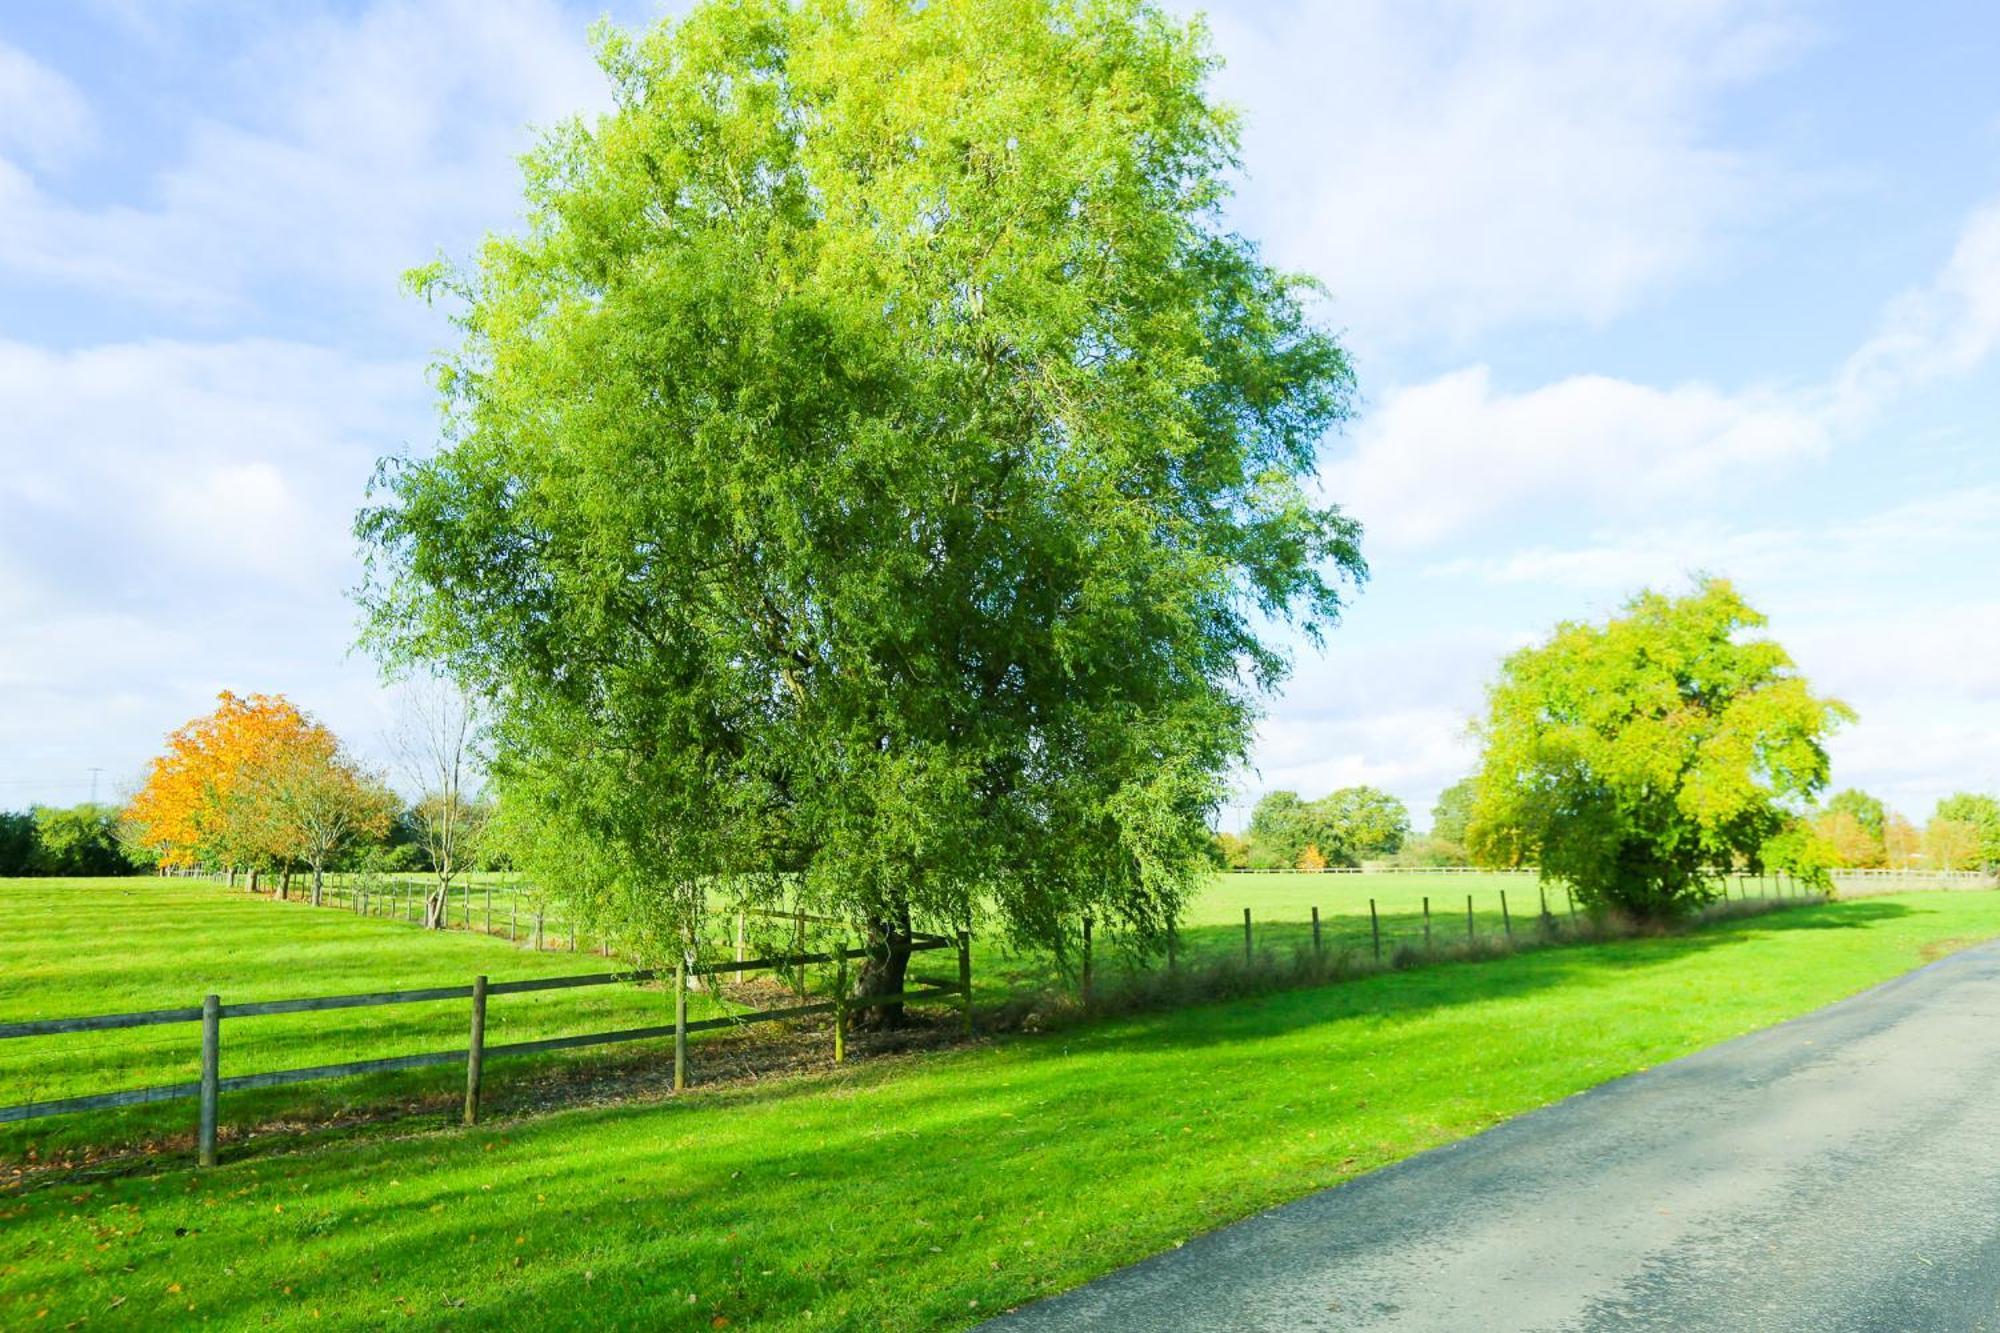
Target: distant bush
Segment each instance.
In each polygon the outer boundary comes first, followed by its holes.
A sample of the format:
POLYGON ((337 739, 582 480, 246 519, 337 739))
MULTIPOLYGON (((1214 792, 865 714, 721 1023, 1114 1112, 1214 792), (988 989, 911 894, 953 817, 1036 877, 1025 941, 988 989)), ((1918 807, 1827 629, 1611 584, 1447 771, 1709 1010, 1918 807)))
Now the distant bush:
POLYGON ((147 867, 130 856, 120 836, 119 812, 113 807, 88 803, 68 808, 39 806, 24 812, 0 812, 0 876, 98 877, 140 874, 147 867))
POLYGON ((0 876, 9 877, 30 874, 36 844, 34 815, 30 812, 0 812, 0 876))

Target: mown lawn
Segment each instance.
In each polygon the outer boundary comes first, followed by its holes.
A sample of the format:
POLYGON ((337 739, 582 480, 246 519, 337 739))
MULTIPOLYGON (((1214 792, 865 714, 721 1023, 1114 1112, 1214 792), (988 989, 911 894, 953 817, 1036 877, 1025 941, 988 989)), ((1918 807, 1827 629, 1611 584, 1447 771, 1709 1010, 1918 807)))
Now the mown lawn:
MULTIPOLYGON (((429 932, 405 923, 259 897, 196 880, 138 878, 85 880, 1 880, 0 1022, 192 1006, 212 991, 228 1003, 469 983, 480 972, 496 980, 609 971, 627 965, 589 953, 541 952, 465 931, 429 932)), ((233 1075, 464 1046, 468 1007, 461 1001, 229 1020, 224 1026, 224 1073, 233 1075)), ((0 1105, 188 1081, 198 1074, 199 1026, 176 1024, 0 1041, 0 1105)), ((495 1043, 671 1022, 671 999, 657 988, 606 986, 497 997, 489 1007, 488 1040, 495 1043)), ((0 1160, 184 1131, 192 1124, 192 1101, 0 1126, 0 1160)), ((225 1121, 253 1119, 278 1111, 313 1120, 463 1079, 444 1070, 236 1094, 225 1102, 225 1121)), ((689 1008, 696 1017, 719 1010, 698 994, 689 1008)))
POLYGON ((536 1327, 959 1328, 1015 1303, 1066 1288, 1203 1231, 1635 1070, 1812 1009, 1971 941, 2000 935, 2000 894, 1930 893, 1810 907, 1669 937, 1546 950, 1063 1030, 938 1054, 869 1061, 774 1083, 387 1141, 343 1143, 214 1168, 34 1189, 0 1205, 0 1323, 13 1326, 208 1324, 252 1328, 338 1323, 536 1327))
MULTIPOLYGON (((0 1021, 192 1006, 213 991, 227 1003, 469 983, 478 972, 498 980, 616 970, 630 964, 597 956, 586 936, 575 953, 566 926, 549 925, 543 952, 474 930, 424 931, 396 912, 379 917, 250 894, 206 880, 136 878, 120 880, 0 880, 0 918, 14 923, 0 938, 0 1021)), ((1533 877, 1498 874, 1423 875, 1388 873, 1359 875, 1219 875, 1192 907, 1180 935, 1179 960, 1190 969, 1244 962, 1243 908, 1252 910, 1252 960, 1262 968, 1312 949, 1311 909, 1320 908, 1325 956, 1372 959, 1378 926, 1383 958, 1425 958, 1424 904, 1431 906, 1431 937, 1441 950, 1466 940, 1468 896, 1478 937, 1537 939, 1540 904, 1547 900, 1559 928, 1568 915, 1561 889, 1545 901, 1533 877)), ((224 1033, 224 1072, 232 1075, 458 1048, 465 1043, 466 1005, 448 1001, 228 1021, 224 1033)), ((198 1073, 198 1031, 192 1023, 0 1041, 0 1105, 186 1082, 198 1073)), ((223 1132, 279 1120, 313 1125, 398 1104, 443 1108, 459 1075, 442 1068, 230 1094, 224 1105, 223 1132)), ((488 1009, 491 1044, 670 1022, 670 999, 659 988, 615 986, 500 997, 488 1009)), ((0 1163, 173 1142, 190 1133, 193 1105, 183 1101, 0 1126, 0 1163)), ((981 1005, 1028 1004, 1077 986, 1076 958, 1017 952, 984 937, 976 942, 974 976, 981 1005)), ((551 1067, 594 1069, 664 1059, 666 1042, 650 1042, 500 1062, 493 1071, 496 1088, 551 1067)), ((1133 957, 1100 933, 1095 960, 1100 998, 1162 959, 1133 957)), ((515 925, 531 939, 535 899, 503 879, 490 917, 499 932, 515 925)), ((751 919, 752 955, 789 949, 790 922, 751 919)), ((459 902, 479 928, 489 920, 486 891, 497 877, 482 877, 459 902)), ((763 990, 737 1002, 788 1003, 781 984, 766 976, 763 990)), ((913 972, 950 974, 950 954, 919 956, 913 972)), ((726 954, 735 923, 718 916, 709 946, 726 954)), ((724 1009, 700 993, 690 1005, 696 1019, 724 1009)), ((808 943, 827 947, 834 935, 815 925, 808 943)), ((396 900, 378 883, 375 906, 388 911, 396 900)))

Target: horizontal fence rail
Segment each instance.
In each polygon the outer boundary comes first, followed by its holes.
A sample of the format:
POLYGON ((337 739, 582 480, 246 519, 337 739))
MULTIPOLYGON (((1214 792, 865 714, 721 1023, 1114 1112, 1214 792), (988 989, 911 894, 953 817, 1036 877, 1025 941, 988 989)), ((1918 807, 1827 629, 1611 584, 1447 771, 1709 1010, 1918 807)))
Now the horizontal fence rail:
POLYGON ((952 937, 913 932, 909 952, 957 951, 958 979, 911 978, 897 993, 851 997, 846 994, 847 964, 873 956, 871 949, 847 947, 755 958, 683 963, 676 967, 490 982, 483 975, 470 984, 224 1004, 214 995, 193 1007, 0 1023, 0 1040, 194 1022, 202 1025, 202 1078, 194 1081, 0 1106, 0 1123, 193 1098, 200 1102, 196 1144, 201 1165, 214 1164, 218 1098, 222 1093, 461 1063, 469 1070, 464 1123, 477 1121, 481 1072, 486 1059, 666 1038, 675 1040, 675 1089, 685 1087, 689 1035, 826 1014, 835 1015, 834 1059, 844 1059, 847 1018, 851 1010, 955 999, 968 1035, 973 1027, 969 932, 952 937), (470 1043, 466 1047, 223 1077, 220 1073, 220 1025, 223 1020, 368 1007, 472 1000, 470 1043), (492 996, 649 982, 666 980, 674 989, 674 1023, 493 1044, 484 1042, 486 1002, 492 996), (833 999, 689 1021, 686 1004, 690 979, 828 964, 838 968, 833 999))
POLYGON ((1535 875, 1540 872, 1534 867, 1487 868, 1470 866, 1420 866, 1369 865, 1363 866, 1285 867, 1232 867, 1223 873, 1230 874, 1298 874, 1357 875, 1442 875, 1465 874, 1488 875, 1535 875))

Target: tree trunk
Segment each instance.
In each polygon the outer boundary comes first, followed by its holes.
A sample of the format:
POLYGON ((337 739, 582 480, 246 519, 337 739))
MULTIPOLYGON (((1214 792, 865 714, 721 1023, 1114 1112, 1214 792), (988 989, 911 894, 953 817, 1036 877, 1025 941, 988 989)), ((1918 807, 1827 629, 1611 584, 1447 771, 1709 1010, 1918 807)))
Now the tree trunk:
POLYGON ((869 921, 868 956, 856 976, 854 1024, 859 1029, 884 1030, 903 1026, 907 1020, 902 1003, 871 1004, 870 997, 900 994, 904 988, 910 955, 911 933, 910 913, 906 904, 886 915, 869 921))
POLYGON ((426 895, 425 924, 426 928, 440 930, 445 928, 449 902, 449 884, 442 884, 426 895))
POLYGON ((227 870, 227 887, 233 889, 236 883, 238 871, 236 867, 230 866, 227 870))
POLYGON ((323 880, 322 864, 315 862, 312 867, 312 875, 310 901, 312 906, 317 907, 322 906, 323 880))
POLYGON ((259 871, 259 867, 251 866, 247 873, 247 891, 254 895, 257 891, 257 883, 259 871))

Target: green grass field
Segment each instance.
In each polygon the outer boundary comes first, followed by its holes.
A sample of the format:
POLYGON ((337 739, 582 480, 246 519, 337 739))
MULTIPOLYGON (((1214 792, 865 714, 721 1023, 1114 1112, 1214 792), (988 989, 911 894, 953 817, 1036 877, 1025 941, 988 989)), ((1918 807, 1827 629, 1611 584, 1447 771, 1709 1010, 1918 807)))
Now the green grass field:
MULTIPOLYGON (((403 923, 257 897, 197 879, 0 880, 0 918, 12 924, 0 937, 0 1022, 188 1006, 212 991, 230 1002, 379 991, 412 986, 465 984, 478 973, 507 979, 608 971, 619 965, 588 953, 538 952, 471 932, 429 932, 403 923)), ((456 1047, 465 1044, 466 1006, 448 1002, 231 1020, 224 1028, 226 1073, 249 1073, 456 1047)), ((0 1103, 9 1104, 185 1081, 198 1073, 198 1030, 192 1023, 0 1041, 0 1103)), ((670 999, 658 989, 610 986, 497 997, 489 1008, 488 1040, 495 1043, 671 1022, 670 999)), ((182 1102, 0 1126, 0 1159, 49 1154, 77 1145, 134 1143, 187 1130, 192 1103, 182 1102)), ((238 1121, 284 1112, 315 1119, 450 1086, 460 1074, 413 1072, 233 1095, 238 1121)), ((689 1007, 696 1017, 722 1010, 698 994, 689 1007)))
MULTIPOLYGON (((590 952, 534 951, 472 929, 429 933, 403 920, 256 896, 201 880, 136 878, 124 880, 0 881, 0 917, 15 924, 0 937, 0 1021, 190 1006, 212 991, 230 1002, 462 984, 482 972, 497 980, 604 971, 620 966, 590 952)), ((1465 940, 1467 895, 1473 898, 1476 935, 1499 939, 1508 925, 1530 937, 1541 900, 1532 877, 1501 875, 1222 875, 1195 905, 1181 934, 1181 958, 1191 967, 1243 960, 1242 909, 1252 910, 1254 956, 1265 964, 1311 948, 1310 909, 1321 908, 1323 949, 1365 959, 1373 954, 1370 900, 1376 904, 1386 957, 1422 957, 1424 899, 1432 900, 1432 931, 1440 947, 1465 940)), ((461 1047, 466 1036, 463 1001, 230 1020, 224 1030, 224 1073, 234 1075, 461 1047)), ((0 1105, 189 1081, 198 1073, 198 1032, 191 1024, 0 1041, 0 1105)), ((397 1105, 439 1109, 449 1104, 459 1075, 445 1067, 230 1094, 224 1102, 224 1133, 264 1123, 318 1124, 397 1105)), ((489 1043, 670 1022, 669 999, 660 989, 617 986, 497 997, 489 1008, 489 1043)), ((0 1126, 0 1164, 179 1141, 189 1133, 193 1106, 183 1101, 0 1126)), ((1013 952, 983 940, 975 950, 975 985, 982 1006, 1028 1002, 1075 982, 1046 954, 1013 952)), ((489 1086, 499 1093, 555 1064, 582 1073, 664 1060, 667 1042, 650 1042, 495 1063, 489 1086)), ((1098 946, 1100 995, 1160 960, 1135 960, 1107 939, 1098 946)), ((770 939, 752 941, 752 950, 785 947, 786 923, 751 923, 770 939)), ((533 917, 508 913, 513 885, 501 884, 495 927, 533 917)), ((486 925, 486 879, 469 896, 476 928, 486 925)), ((695 1018, 724 1011, 723 1006, 699 994, 690 1006, 695 1018)), ((713 932, 719 947, 734 923, 719 919, 713 932)), ((568 944, 567 926, 547 932, 552 945, 568 944)), ((950 971, 923 958, 915 971, 950 971)))
POLYGON ((476 1129, 327 1144, 305 1153, 28 1191, 0 1207, 0 1323, 155 1325, 190 1318, 243 1328, 400 1322, 493 1327, 623 1326, 932 1329, 964 1326, 1015 1303, 1065 1288, 1213 1227, 1640 1068, 1801 1013, 2000 931, 2000 894, 1932 893, 1808 907, 1674 936, 1544 950, 1116 1021, 625 1106, 568 1111, 476 1129))

